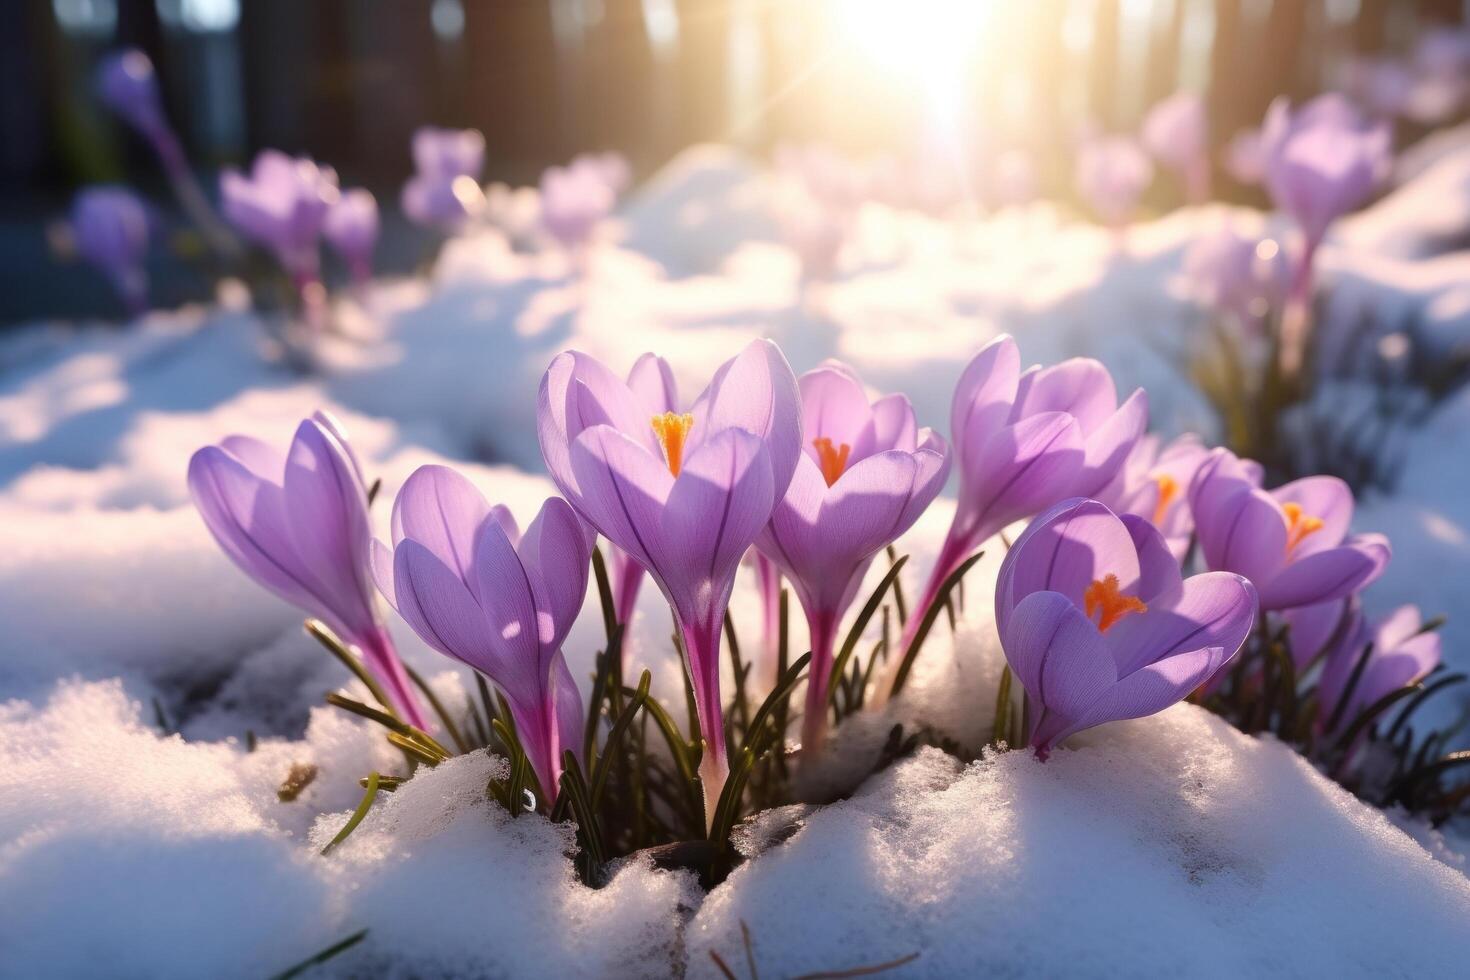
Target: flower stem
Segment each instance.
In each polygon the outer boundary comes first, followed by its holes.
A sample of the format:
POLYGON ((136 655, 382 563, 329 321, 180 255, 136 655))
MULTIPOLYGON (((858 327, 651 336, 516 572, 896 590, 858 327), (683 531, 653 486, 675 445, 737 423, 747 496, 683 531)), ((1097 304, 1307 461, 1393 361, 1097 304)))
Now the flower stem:
POLYGON ((431 724, 419 704, 406 671, 385 628, 379 626, 358 641, 365 661, 375 677, 383 684, 395 707, 410 724, 425 731, 431 731, 431 724))

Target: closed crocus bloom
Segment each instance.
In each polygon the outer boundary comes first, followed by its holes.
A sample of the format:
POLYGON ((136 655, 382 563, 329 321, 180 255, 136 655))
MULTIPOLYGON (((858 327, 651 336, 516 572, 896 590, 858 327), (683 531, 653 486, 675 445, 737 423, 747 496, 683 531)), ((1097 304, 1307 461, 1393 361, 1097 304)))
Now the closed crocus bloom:
POLYGON ((172 141, 173 136, 164 113, 154 66, 146 53, 136 49, 128 49, 108 55, 100 62, 96 76, 96 90, 101 101, 152 142, 163 138, 172 141))
POLYGON ((1269 313, 1279 310, 1286 299, 1293 271, 1290 253, 1273 239, 1243 233, 1232 227, 1226 226, 1193 242, 1183 258, 1183 288, 1191 297, 1246 326, 1258 326, 1269 313))
MULTIPOLYGON (((652 353, 645 353, 636 360, 628 376, 627 385, 642 410, 650 419, 678 413, 677 387, 668 361, 652 353)), ((610 548, 609 572, 614 596, 615 613, 620 624, 630 623, 645 572, 643 565, 614 544, 610 548)))
POLYGON ((1364 588, 1381 574, 1392 554, 1388 542, 1381 534, 1367 534, 1346 538, 1354 507, 1351 491, 1342 480, 1327 476, 1305 477, 1268 492, 1257 486, 1257 478, 1229 450, 1216 449, 1199 469, 1188 494, 1203 555, 1209 569, 1233 571, 1250 579, 1258 591, 1262 610, 1278 611, 1341 599, 1364 588))
POLYGON ((423 127, 415 132, 412 144, 416 173, 406 182, 401 195, 401 207, 413 222, 455 232, 481 212, 484 204, 483 190, 478 182, 484 165, 485 139, 478 131, 423 127))
POLYGON ((346 263, 354 279, 362 283, 372 277, 372 259, 379 235, 379 214, 376 198, 366 189, 356 188, 344 192, 326 214, 323 225, 323 235, 346 263))
POLYGON ((919 429, 907 398, 895 393, 871 403, 861 383, 846 365, 830 362, 800 378, 804 446, 789 487, 756 544, 791 581, 808 620, 812 652, 803 725, 803 750, 819 750, 826 734, 827 702, 837 632, 874 556, 908 529, 939 492, 949 471, 944 441, 927 429, 919 429))
POLYGON ((1076 168, 1076 183, 1078 194, 1091 210, 1108 225, 1120 229, 1130 221, 1144 192, 1152 181, 1155 170, 1148 156, 1136 142, 1123 136, 1092 138, 1079 151, 1076 168))
POLYGON ((760 339, 717 370, 709 386, 687 413, 650 416, 628 385, 593 358, 573 351, 558 355, 543 378, 538 397, 538 436, 552 480, 590 525, 645 567, 670 603, 683 644, 704 746, 700 769, 709 820, 728 772, 719 679, 722 624, 739 563, 786 491, 802 451, 800 404, 796 380, 776 345, 760 339))
POLYGON ((1288 628, 1288 642, 1295 667, 1299 674, 1324 657, 1330 659, 1337 656, 1337 652, 1356 641, 1363 631, 1361 608, 1356 596, 1284 610, 1280 614, 1280 619, 1288 628))
POLYGON ((220 185, 225 217, 246 237, 271 251, 298 285, 314 282, 319 278, 319 240, 327 213, 339 198, 336 173, 305 158, 293 158, 274 150, 264 150, 256 157, 249 176, 232 169, 221 174, 220 185))
POLYGON ((1319 724, 1325 728, 1337 720, 1330 733, 1335 734, 1351 726, 1361 713, 1386 695, 1405 686, 1417 683, 1437 667, 1441 659, 1441 639, 1438 633, 1423 631, 1424 624, 1418 607, 1405 604, 1370 629, 1360 629, 1353 642, 1338 645, 1329 656, 1324 666, 1319 686, 1319 724), (1347 689, 1364 656, 1367 660, 1349 696, 1347 689))
POLYGON ((77 252, 111 281, 130 312, 136 314, 145 309, 148 283, 144 262, 148 248, 149 226, 147 211, 142 201, 129 190, 119 187, 95 187, 82 190, 74 200, 69 221, 77 252))
POLYGON ((607 182, 603 173, 596 166, 552 167, 545 171, 540 182, 542 227, 548 234, 565 248, 573 248, 583 245, 589 238, 595 226, 611 213, 616 203, 617 193, 607 182))
POLYGON ((236 434, 196 452, 189 463, 188 482, 192 499, 215 539, 235 564, 255 581, 326 624, 359 653, 406 721, 425 729, 426 722, 380 616, 370 574, 371 536, 367 494, 360 468, 338 423, 321 412, 302 422, 285 453, 257 439, 236 434))
POLYGON ((1040 759, 1071 734, 1110 721, 1149 716, 1181 700, 1229 661, 1239 650, 1253 625, 1257 601, 1251 583, 1235 573, 1209 572, 1184 579, 1162 536, 1149 522, 1133 515, 1117 516, 1096 500, 1074 499, 1060 503, 1035 520, 1007 553, 996 584, 996 625, 1008 663, 1033 703, 1034 721, 1028 740, 1040 759))
POLYGON ((1196 93, 1180 92, 1156 104, 1146 116, 1142 134, 1143 143, 1153 157, 1183 180, 1189 201, 1196 204, 1208 201, 1210 190, 1210 166, 1208 148, 1208 126, 1204 100, 1196 93))
POLYGON ((1186 498, 1195 474, 1208 456, 1208 451, 1194 434, 1184 434, 1164 446, 1158 436, 1149 435, 1138 440, 1118 474, 1096 497, 1116 513, 1137 515, 1151 522, 1163 535, 1175 559, 1182 561, 1189 548, 1194 529, 1194 521, 1186 498))
POLYGON ((373 542, 373 574, 381 591, 420 637, 432 647, 484 674, 504 694, 513 714, 517 732, 542 789, 551 802, 557 796, 564 752, 571 749, 581 762, 584 727, 582 699, 560 649, 584 602, 591 551, 588 535, 570 506, 558 498, 548 499, 523 536, 506 507, 492 507, 469 481, 448 467, 427 464, 414 472, 399 492, 392 513, 392 548, 373 542))

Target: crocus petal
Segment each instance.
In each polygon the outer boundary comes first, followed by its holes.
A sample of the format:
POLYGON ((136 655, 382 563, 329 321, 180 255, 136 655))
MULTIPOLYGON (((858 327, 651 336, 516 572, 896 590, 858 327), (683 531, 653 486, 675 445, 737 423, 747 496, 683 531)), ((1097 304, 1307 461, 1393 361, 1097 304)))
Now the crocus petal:
POLYGON ((371 542, 371 574, 378 589, 393 609, 398 610, 394 574, 394 551, 376 538, 371 542))
POLYGON ((1121 592, 1135 594, 1139 584, 1140 567, 1132 536, 1124 523, 1099 502, 1076 498, 1062 502, 1034 520, 1017 540, 1003 562, 996 589, 996 623, 1002 637, 1010 634, 1016 607, 1031 593, 1050 592, 1062 595, 1080 609, 1089 584, 1110 574, 1117 575, 1121 592))
POLYGON ((417 468, 404 483, 394 502, 391 518, 392 542, 397 545, 407 538, 418 542, 458 575, 473 591, 476 587, 473 569, 474 541, 477 530, 488 517, 491 508, 479 490, 460 473, 446 466, 430 464, 417 468))
MULTIPOLYGON (((1106 418, 1086 436, 1084 464, 1075 484, 1075 492, 1081 495, 1093 494, 1107 485, 1122 467, 1138 438, 1142 436, 1147 427, 1149 410, 1147 396, 1143 389, 1137 389, 1118 409, 1106 418)), ((1083 431, 1088 432, 1087 424, 1083 423, 1083 431)))
POLYGON ((298 556, 314 556, 310 562, 302 561, 299 574, 310 574, 317 584, 319 592, 353 632, 370 630, 374 623, 370 587, 366 578, 371 536, 366 512, 366 492, 352 463, 335 439, 315 421, 302 422, 288 451, 283 491, 290 504, 285 510, 293 547, 298 556))
POLYGON ((495 651, 490 660, 481 666, 505 691, 525 700, 534 700, 547 684, 550 654, 555 651, 544 644, 532 578, 516 550, 496 521, 485 521, 479 528, 474 541, 474 562, 480 611, 480 631, 488 633, 483 644, 495 651))
POLYGON ((575 498, 580 512, 602 534, 647 567, 655 567, 658 554, 656 532, 662 510, 675 481, 664 462, 654 456, 641 445, 610 426, 600 425, 584 431, 572 444, 570 457, 575 482, 583 491, 575 498))
POLYGON ((773 474, 765 442, 743 429, 725 429, 706 441, 686 463, 669 493, 660 528, 662 564, 657 567, 670 588, 680 585, 700 592, 732 575, 741 558, 770 517, 776 499, 773 474))
POLYGON ((1304 515, 1321 520, 1323 524, 1319 529, 1305 536, 1293 549, 1294 558, 1299 559, 1309 554, 1339 545, 1346 536, 1353 515, 1354 505, 1352 492, 1343 480, 1331 476, 1313 476, 1294 481, 1271 491, 1271 496, 1282 504, 1290 502, 1300 505, 1304 515))
POLYGON ((1097 629, 1067 597, 1053 592, 1036 592, 1025 597, 1014 609, 1008 626, 1002 635, 1006 658, 1017 678, 1041 708, 1069 719, 1081 717, 1117 680, 1113 659, 1097 629))
POLYGON ((1239 481, 1232 481, 1225 488, 1229 495, 1212 511, 1196 509, 1197 534, 1208 567, 1214 570, 1234 571, 1258 583, 1268 583, 1285 563, 1287 530, 1285 519, 1278 506, 1267 494, 1239 481))
POLYGON ((442 653, 459 660, 497 679, 502 663, 488 637, 484 615, 464 582, 429 550, 411 539, 399 544, 394 553, 394 581, 399 613, 421 638, 442 653))
POLYGON ((1393 650, 1420 632, 1423 622, 1422 616, 1417 606, 1410 604, 1399 607, 1390 613, 1376 625, 1374 632, 1374 644, 1381 650, 1393 650))
POLYGON ((1228 662, 1234 651, 1218 647, 1206 647, 1176 654, 1146 665, 1122 678, 1099 698, 1073 726, 1057 735, 1055 741, 1059 742, 1073 733, 1110 721, 1144 717, 1158 712, 1180 701, 1215 674, 1228 662))
POLYGON ((1392 555, 1387 539, 1380 535, 1372 534, 1359 536, 1338 547, 1317 552, 1291 563, 1260 587, 1262 609, 1274 610, 1318 603, 1341 598, 1360 590, 1380 576, 1392 555))
POLYGON ((847 444, 857 459, 870 450, 862 445, 862 436, 871 429, 873 411, 863 386, 850 372, 832 367, 824 367, 803 374, 799 379, 804 437, 803 451, 814 458, 813 439, 829 438, 834 445, 847 444))
MULTIPOLYGON (((1071 486, 1083 460, 1082 436, 1074 417, 1064 413, 1048 413, 1029 417, 992 433, 980 447, 973 443, 964 451, 962 482, 979 486, 961 486, 961 504, 978 517, 983 514, 984 529, 991 532, 1052 503, 1060 488, 1071 486)), ((967 434, 972 441, 987 435, 983 427, 972 425, 967 434)))
POLYGON ((562 653, 558 651, 553 659, 550 683, 554 714, 559 731, 560 751, 571 750, 580 763, 585 765, 587 760, 583 756, 583 742, 585 730, 586 708, 575 680, 562 653))
POLYGON ((539 442, 551 476, 566 495, 576 499, 577 485, 570 459, 570 446, 588 426, 609 424, 652 454, 658 451, 648 415, 625 383, 594 358, 580 352, 569 351, 556 356, 543 377, 538 393, 537 421, 539 442))
POLYGON ((1295 666, 1300 671, 1309 666, 1320 656, 1327 652, 1328 645, 1343 627, 1344 618, 1347 614, 1347 600, 1340 599, 1284 610, 1282 616, 1289 626, 1289 644, 1295 666))
POLYGON ((1004 424, 1009 416, 1016 393, 1020 370, 1019 351, 1011 337, 1003 335, 988 343, 967 365, 956 386, 951 409, 951 440, 957 448, 984 444, 991 433, 1004 424), (983 434, 972 436, 972 431, 983 434))
POLYGON ((694 454, 705 440, 726 429, 737 428, 757 436, 766 442, 773 483, 777 495, 784 493, 802 451, 801 402, 796 379, 784 355, 773 342, 762 339, 752 342, 737 356, 717 370, 707 391, 700 397, 693 411, 696 421, 686 446, 686 453, 694 454))
POLYGON ((644 412, 650 417, 678 410, 677 388, 670 365, 662 358, 652 353, 644 353, 635 362, 628 376, 628 387, 644 412))
POLYGON ((243 435, 230 435, 221 440, 220 446, 239 461, 256 477, 279 485, 283 482, 286 462, 286 457, 280 450, 258 439, 243 435))
POLYGON ((1119 516, 1132 538, 1137 554, 1139 569, 1138 596, 1148 602, 1159 596, 1176 594, 1183 582, 1179 563, 1163 535, 1152 523, 1134 514, 1126 514, 1119 516))
POLYGON ((874 402, 872 406, 872 434, 864 443, 860 458, 874 452, 890 449, 913 451, 919 446, 921 439, 914 411, 908 397, 900 393, 892 393, 874 402))
POLYGON ((1101 363, 1091 358, 1073 358, 1050 367, 1029 372, 1021 381, 1011 417, 1013 421, 1032 415, 1048 412, 1065 412, 1075 417, 1085 435, 1094 432, 1118 409, 1116 389, 1111 375, 1101 363))
POLYGON ((582 607, 587 588, 590 553, 582 524, 568 503, 559 498, 549 498, 525 534, 517 550, 530 578, 538 612, 542 620, 540 642, 551 649, 559 649, 582 607))
POLYGON ((1249 634, 1256 615, 1256 593, 1247 579, 1227 572, 1208 572, 1188 578, 1173 596, 1158 596, 1146 611, 1122 617, 1104 636, 1118 663, 1119 674, 1124 677, 1153 663, 1203 648, 1222 648, 1225 660, 1235 655, 1249 634))

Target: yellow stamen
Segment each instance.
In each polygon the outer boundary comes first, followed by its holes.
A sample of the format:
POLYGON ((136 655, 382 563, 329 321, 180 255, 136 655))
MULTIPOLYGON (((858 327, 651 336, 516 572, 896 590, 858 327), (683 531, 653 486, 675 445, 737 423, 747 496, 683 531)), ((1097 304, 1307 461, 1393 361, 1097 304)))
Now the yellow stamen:
POLYGON ((843 443, 834 448, 832 440, 826 437, 820 437, 813 440, 813 445, 817 452, 819 467, 827 485, 832 486, 844 472, 851 448, 848 444, 843 443))
POLYGON ((1120 593, 1118 577, 1112 573, 1099 580, 1094 580, 1084 593, 1084 607, 1086 615, 1090 618, 1094 615, 1100 613, 1097 626, 1104 633, 1120 619, 1129 614, 1145 612, 1147 608, 1146 604, 1136 597, 1120 593))
POLYGON ((1177 496, 1179 488, 1177 481, 1165 474, 1161 474, 1154 477, 1158 490, 1158 498, 1151 522, 1157 526, 1161 525, 1171 504, 1177 496))
POLYGON ((1288 522, 1286 551, 1290 552, 1302 542, 1309 535, 1321 529, 1324 525, 1324 521, 1320 518, 1304 514, 1301 506, 1294 502, 1288 502, 1281 505, 1288 522))
POLYGON ((694 423, 693 414, 666 412, 661 415, 652 416, 651 423, 655 435, 663 449, 667 464, 672 475, 677 477, 681 471, 684 451, 687 436, 694 423))

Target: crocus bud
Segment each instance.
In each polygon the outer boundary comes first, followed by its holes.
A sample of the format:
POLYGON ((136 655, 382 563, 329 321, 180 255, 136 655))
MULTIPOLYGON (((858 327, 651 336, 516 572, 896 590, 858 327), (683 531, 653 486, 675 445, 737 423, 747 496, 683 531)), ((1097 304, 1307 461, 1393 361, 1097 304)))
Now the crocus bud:
POLYGON ((565 248, 576 248, 586 243, 595 227, 612 212, 617 200, 617 191, 608 183, 606 170, 595 164, 575 161, 569 167, 551 167, 543 173, 540 184, 542 228, 565 248))
POLYGON ((272 252, 298 285, 319 280, 319 240, 326 215, 340 196, 335 172, 306 158, 292 158, 275 150, 266 150, 257 155, 249 176, 231 168, 221 173, 220 184, 225 217, 244 235, 272 252))
POLYGON ((344 192, 328 211, 323 221, 323 233, 327 240, 347 264, 355 280, 364 282, 371 278, 373 253, 379 236, 379 215, 376 198, 366 189, 356 188, 344 192))
POLYGON ((1033 723, 1027 742, 1043 760, 1067 736, 1102 723, 1152 715, 1183 699, 1233 658, 1249 634, 1256 613, 1256 598, 1250 582, 1235 573, 1209 572, 1184 579, 1161 534, 1146 520, 1130 515, 1119 518, 1098 501, 1075 499, 1060 503, 1032 522, 1007 553, 998 576, 995 603, 996 625, 1007 662, 1032 701, 1033 723))
POLYGON ((1152 181, 1154 173, 1153 165, 1138 144, 1125 137, 1113 136, 1093 139, 1084 144, 1079 153, 1076 168, 1076 186, 1081 199, 1109 226, 1120 229, 1130 221, 1144 192, 1152 181))
POLYGON ((96 88, 99 99, 149 140, 156 143, 162 136, 172 140, 172 134, 164 112, 153 64, 145 53, 136 49, 127 49, 107 56, 101 62, 96 73, 96 88))
POLYGON ((1293 272, 1292 257, 1276 240, 1243 233, 1232 227, 1227 226, 1192 243, 1184 256, 1182 282, 1185 291, 1190 297, 1246 326, 1257 327, 1272 311, 1279 312, 1287 297, 1293 272))
POLYGON ((485 139, 478 131, 423 127, 415 132, 411 146, 417 172, 405 183, 400 203, 404 212, 415 223, 438 228, 446 232, 457 232, 483 211, 484 197, 479 180, 484 165, 485 139))
POLYGON ((360 467, 339 424, 324 412, 302 422, 286 452, 251 437, 234 435, 197 451, 190 460, 188 478, 191 497, 213 536, 232 561, 256 582, 312 616, 321 619, 358 652, 408 723, 428 728, 406 674, 380 616, 370 572, 372 542, 366 489, 360 467))
POLYGON ((1406 605, 1398 608, 1370 629, 1359 630, 1351 643, 1339 644, 1325 662, 1318 690, 1320 702, 1319 723, 1324 729, 1336 719, 1332 733, 1339 733, 1353 724, 1360 714, 1387 694, 1421 680, 1439 665, 1441 658, 1441 638, 1437 632, 1424 632, 1422 618, 1416 606, 1406 605), (1346 689, 1364 656, 1366 661, 1350 696, 1346 689))
POLYGON ((149 223, 145 205, 134 193, 122 187, 99 186, 81 190, 74 199, 70 221, 75 246, 79 254, 99 270, 111 281, 130 313, 138 313, 146 308, 148 281, 144 263, 148 249, 149 223))

